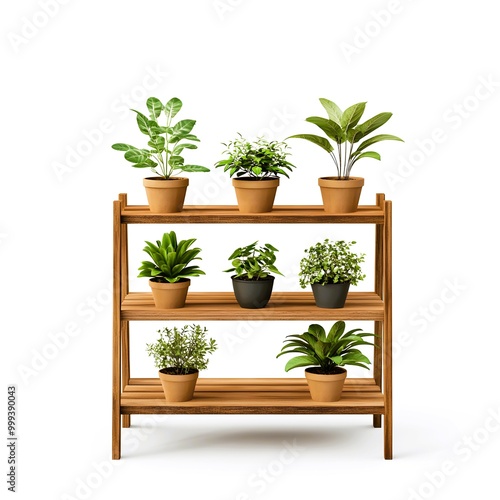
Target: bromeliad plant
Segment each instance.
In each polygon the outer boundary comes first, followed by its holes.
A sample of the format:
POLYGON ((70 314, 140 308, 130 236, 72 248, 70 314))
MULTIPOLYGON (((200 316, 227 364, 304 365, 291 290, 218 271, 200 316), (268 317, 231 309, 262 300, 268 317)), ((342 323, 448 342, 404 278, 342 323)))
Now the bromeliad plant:
POLYGON ((236 277, 243 280, 259 280, 267 278, 271 272, 283 276, 283 275, 275 266, 276 257, 275 253, 279 250, 267 242, 264 246, 257 247, 257 241, 247 246, 238 248, 231 254, 229 258, 233 267, 223 272, 235 272, 236 277))
POLYGON ((325 239, 324 242, 319 242, 304 251, 309 254, 300 261, 299 279, 300 285, 303 289, 308 285, 319 284, 323 285, 335 283, 344 283, 348 282, 352 285, 356 285, 367 276, 362 273, 360 264, 364 262, 365 254, 357 254, 351 251, 351 247, 356 241, 348 242, 342 240, 331 243, 329 239, 325 239))
POLYGON ((373 344, 364 340, 365 337, 376 336, 372 333, 357 333, 363 331, 358 328, 345 332, 345 321, 337 321, 331 328, 327 336, 324 328, 318 324, 310 324, 307 331, 299 335, 287 335, 286 343, 277 357, 287 354, 296 353, 301 355, 292 358, 286 363, 285 371, 300 367, 317 367, 316 373, 328 375, 338 372, 337 367, 348 365, 359 366, 369 370, 370 360, 357 348, 360 346, 373 344))
POLYGON ((123 143, 112 144, 113 149, 125 152, 125 159, 131 163, 134 168, 150 168, 155 174, 164 179, 168 179, 178 172, 206 172, 210 170, 203 166, 186 164, 182 155, 183 149, 197 149, 197 145, 192 142, 199 142, 199 138, 191 133, 196 121, 191 119, 183 119, 174 124, 173 119, 182 108, 182 101, 175 97, 171 99, 164 105, 156 97, 149 97, 146 102, 149 113, 149 118, 137 110, 131 109, 136 113, 137 123, 140 131, 149 137, 148 145, 150 149, 142 149, 123 143), (165 117, 165 125, 159 125, 159 119, 164 112, 165 117))
POLYGON ((197 239, 190 239, 177 242, 176 232, 172 231, 164 234, 161 241, 157 239, 156 244, 146 241, 146 246, 143 250, 151 257, 152 261, 143 261, 139 269, 140 273, 137 277, 145 277, 154 278, 156 282, 175 283, 184 278, 190 278, 206 274, 197 265, 187 266, 192 260, 202 260, 198 255, 201 250, 200 248, 189 248, 197 239))
POLYGON ((160 336, 156 342, 152 344, 147 344, 147 352, 149 356, 153 356, 156 367, 161 370, 168 368, 168 373, 175 375, 184 375, 190 373, 195 370, 202 370, 207 368, 208 364, 208 355, 214 353, 217 348, 216 342, 213 338, 206 339, 207 329, 197 325, 186 325, 183 327, 170 329, 166 327, 162 330, 158 330, 160 336))
POLYGON ((391 117, 393 113, 386 112, 380 113, 362 123, 358 124, 365 110, 366 102, 357 103, 343 111, 333 102, 324 98, 319 98, 320 102, 328 114, 328 118, 312 116, 305 120, 318 126, 328 138, 312 134, 299 134, 288 137, 305 139, 321 147, 331 156, 337 171, 337 178, 347 180, 355 163, 363 158, 381 159, 380 154, 367 149, 375 143, 386 140, 404 141, 398 137, 388 134, 380 134, 368 138, 366 137, 387 122, 391 117), (333 144, 329 139, 335 143, 337 148, 336 152, 333 144), (366 138, 362 143, 358 142, 366 138))
POLYGON ((287 171, 291 171, 295 166, 286 159, 289 154, 286 150, 288 147, 285 142, 273 141, 268 141, 261 137, 252 143, 243 138, 241 134, 237 134, 240 136, 231 142, 222 144, 228 148, 223 153, 229 155, 227 159, 221 160, 214 165, 217 167, 223 167, 225 172, 229 171, 230 178, 236 174, 238 178, 243 176, 258 179, 264 179, 283 175, 289 178, 287 171))

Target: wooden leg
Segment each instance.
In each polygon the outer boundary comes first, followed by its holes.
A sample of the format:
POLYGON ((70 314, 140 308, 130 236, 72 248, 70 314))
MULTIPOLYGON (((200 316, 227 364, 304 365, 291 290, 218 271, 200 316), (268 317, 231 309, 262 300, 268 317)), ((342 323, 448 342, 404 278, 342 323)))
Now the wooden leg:
POLYGON ((384 417, 384 459, 393 459, 393 441, 392 418, 392 411, 389 411, 384 417))
MULTIPOLYGON (((130 343, 129 345, 130 334, 129 321, 123 321, 122 324, 122 384, 122 391, 130 382, 130 343)), ((130 415, 122 415, 122 428, 129 428, 131 424, 131 419, 130 415)))
POLYGON ((374 415, 373 416, 373 427, 377 428, 381 428, 382 420, 381 415, 376 414, 374 415))

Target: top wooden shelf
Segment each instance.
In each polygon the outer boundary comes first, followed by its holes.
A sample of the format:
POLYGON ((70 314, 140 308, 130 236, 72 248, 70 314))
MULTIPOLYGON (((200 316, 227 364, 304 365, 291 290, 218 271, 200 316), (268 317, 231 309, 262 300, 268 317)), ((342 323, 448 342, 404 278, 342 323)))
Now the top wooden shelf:
POLYGON ((121 222, 130 224, 151 223, 180 223, 215 224, 228 223, 251 224, 262 223, 266 224, 279 223, 361 223, 384 224, 384 209, 375 205, 371 206, 360 206, 356 212, 345 214, 330 214, 325 212, 322 206, 305 205, 301 206, 275 206, 271 212, 259 214, 246 214, 239 212, 238 207, 230 205, 222 205, 196 206, 186 205, 182 212, 165 214, 151 213, 148 206, 126 205, 121 212, 121 222))

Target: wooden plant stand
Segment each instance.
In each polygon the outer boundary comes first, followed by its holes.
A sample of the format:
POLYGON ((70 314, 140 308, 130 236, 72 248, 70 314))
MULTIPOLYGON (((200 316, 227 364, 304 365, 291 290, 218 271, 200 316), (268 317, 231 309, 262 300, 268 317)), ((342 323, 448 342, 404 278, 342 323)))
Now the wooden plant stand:
POLYGON ((392 459, 392 249, 392 203, 379 193, 374 206, 360 206, 355 213, 336 215, 325 213, 322 206, 275 206, 272 212, 264 214, 241 214, 236 206, 186 206, 182 212, 171 214, 152 214, 147 206, 127 205, 127 194, 119 194, 119 200, 114 202, 114 241, 112 411, 112 459, 119 459, 121 454, 121 425, 129 427, 131 414, 372 414, 374 427, 381 427, 383 414, 384 440, 384 459, 392 459), (274 292, 268 305, 263 309, 242 309, 237 303, 232 292, 189 292, 185 308, 170 310, 155 309, 151 293, 129 292, 127 224, 160 224, 228 224, 250 223, 255 224, 375 224, 375 269, 374 290, 370 292, 350 292, 345 307, 341 309, 324 309, 316 307, 311 292, 274 292), (379 348, 374 348, 373 361, 373 378, 347 378, 340 402, 320 403, 311 400, 305 378, 199 378, 193 400, 180 403, 166 403, 158 378, 130 378, 129 322, 136 320, 181 320, 197 320, 341 320, 373 320, 379 348))

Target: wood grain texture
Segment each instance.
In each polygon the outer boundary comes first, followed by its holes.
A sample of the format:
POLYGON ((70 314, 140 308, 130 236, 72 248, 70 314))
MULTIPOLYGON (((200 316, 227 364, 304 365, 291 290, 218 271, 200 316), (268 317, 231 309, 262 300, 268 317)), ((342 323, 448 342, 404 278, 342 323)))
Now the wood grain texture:
POLYGON ((132 384, 126 387, 121 399, 121 412, 127 414, 242 414, 380 414, 384 412, 384 397, 372 379, 347 379, 345 387, 340 401, 331 403, 316 402, 311 399, 305 379, 199 379, 192 400, 180 403, 166 403, 162 389, 158 379, 135 379, 132 384))
POLYGON ((341 319, 348 320, 375 320, 382 321, 384 317, 384 306, 380 297, 375 292, 350 292, 344 308, 338 309, 319 308, 315 304, 312 292, 274 292, 268 305, 261 309, 245 309, 240 307, 236 301, 233 292, 188 292, 186 303, 185 307, 177 309, 156 309, 151 292, 134 292, 127 294, 122 304, 121 318, 125 320, 159 320, 164 319, 217 320, 333 320, 341 319))
POLYGON ((329 214, 324 211, 323 206, 275 206, 271 212, 259 214, 244 214, 240 213, 237 206, 227 205, 185 206, 181 212, 169 214, 152 214, 147 206, 129 205, 123 208, 122 215, 122 222, 130 224, 153 223, 166 223, 227 224, 270 224, 277 223, 286 224, 337 223, 365 223, 383 224, 384 220, 383 210, 377 206, 360 206, 356 212, 345 214, 329 214))

